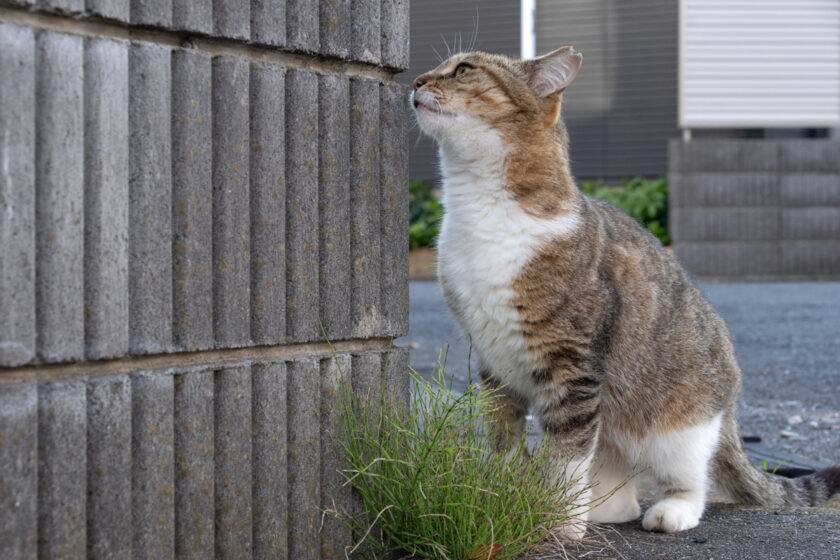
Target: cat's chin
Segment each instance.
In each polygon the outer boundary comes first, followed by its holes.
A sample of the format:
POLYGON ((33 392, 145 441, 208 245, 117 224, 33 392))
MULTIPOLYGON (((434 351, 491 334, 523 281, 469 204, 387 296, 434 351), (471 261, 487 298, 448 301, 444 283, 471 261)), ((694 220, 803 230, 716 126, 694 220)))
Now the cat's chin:
POLYGON ((415 107, 415 111, 419 125, 424 132, 434 138, 439 139, 440 135, 447 130, 455 118, 455 114, 440 111, 430 108, 425 105, 421 104, 415 107))

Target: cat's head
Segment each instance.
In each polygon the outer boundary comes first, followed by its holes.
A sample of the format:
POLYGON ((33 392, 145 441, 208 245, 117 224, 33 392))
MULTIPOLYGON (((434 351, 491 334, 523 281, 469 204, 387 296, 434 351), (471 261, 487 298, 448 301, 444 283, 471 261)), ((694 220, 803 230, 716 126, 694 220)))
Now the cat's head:
POLYGON ((530 137, 552 133, 560 112, 561 94, 577 75, 583 57, 568 45, 539 58, 527 60, 516 60, 504 56, 475 52, 454 55, 436 68, 419 76, 413 84, 412 101, 420 127, 443 146, 480 148, 487 136, 492 136, 507 144, 520 142, 530 137))

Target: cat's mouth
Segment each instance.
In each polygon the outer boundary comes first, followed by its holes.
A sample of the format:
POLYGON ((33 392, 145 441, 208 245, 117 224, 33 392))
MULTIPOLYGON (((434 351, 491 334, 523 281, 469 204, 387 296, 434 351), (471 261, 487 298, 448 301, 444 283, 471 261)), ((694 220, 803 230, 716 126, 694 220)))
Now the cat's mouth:
POLYGON ((434 114, 438 115, 455 116, 454 113, 449 112, 442 109, 438 106, 437 107, 423 102, 418 99, 418 96, 414 95, 412 101, 413 105, 416 111, 423 111, 434 114))

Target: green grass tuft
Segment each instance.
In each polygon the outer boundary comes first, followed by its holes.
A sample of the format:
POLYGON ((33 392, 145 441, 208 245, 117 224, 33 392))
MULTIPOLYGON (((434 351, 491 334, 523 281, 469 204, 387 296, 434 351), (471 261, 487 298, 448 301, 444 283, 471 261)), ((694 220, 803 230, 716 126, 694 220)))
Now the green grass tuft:
POLYGON ((452 392, 440 360, 430 381, 412 371, 411 409, 407 410, 388 396, 383 388, 378 395, 358 395, 346 384, 339 392, 339 428, 336 439, 345 474, 363 506, 362 512, 332 511, 326 512, 343 520, 353 531, 355 545, 346 555, 379 558, 396 553, 397 557, 449 560, 514 559, 546 539, 548 534, 568 517, 569 504, 575 500, 558 479, 545 473, 557 472, 553 450, 546 442, 536 447, 530 459, 525 438, 507 458, 490 450, 494 447, 483 420, 494 405, 495 396, 471 385, 462 396, 452 392))

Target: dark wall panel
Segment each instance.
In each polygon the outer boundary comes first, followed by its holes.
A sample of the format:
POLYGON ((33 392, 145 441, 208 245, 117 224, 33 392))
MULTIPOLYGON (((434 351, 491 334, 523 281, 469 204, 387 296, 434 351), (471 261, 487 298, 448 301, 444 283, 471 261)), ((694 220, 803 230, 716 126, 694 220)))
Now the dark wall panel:
POLYGON ((563 0, 542 0, 537 2, 536 18, 537 54, 544 54, 562 45, 571 44, 583 53, 584 61, 580 73, 565 95, 563 113, 569 131, 572 171, 578 179, 615 179, 639 175, 652 176, 665 174, 667 169, 667 140, 678 136, 677 120, 678 4, 667 0, 563 0))

